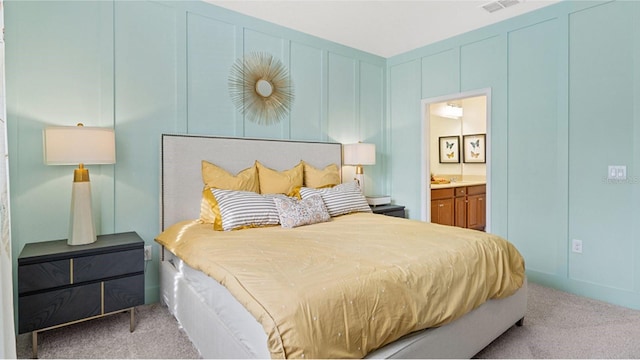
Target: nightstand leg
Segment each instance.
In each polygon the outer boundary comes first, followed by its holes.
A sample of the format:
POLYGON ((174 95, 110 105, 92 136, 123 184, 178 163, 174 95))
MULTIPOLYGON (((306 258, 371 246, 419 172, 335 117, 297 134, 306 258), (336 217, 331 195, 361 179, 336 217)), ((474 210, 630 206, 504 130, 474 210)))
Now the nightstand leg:
POLYGON ((37 344, 38 340, 37 339, 38 335, 37 331, 33 331, 32 334, 32 357, 33 359, 37 359, 38 358, 37 351, 37 344))
POLYGON ((135 320, 134 309, 133 306, 130 310, 130 332, 133 332, 134 330, 135 320))

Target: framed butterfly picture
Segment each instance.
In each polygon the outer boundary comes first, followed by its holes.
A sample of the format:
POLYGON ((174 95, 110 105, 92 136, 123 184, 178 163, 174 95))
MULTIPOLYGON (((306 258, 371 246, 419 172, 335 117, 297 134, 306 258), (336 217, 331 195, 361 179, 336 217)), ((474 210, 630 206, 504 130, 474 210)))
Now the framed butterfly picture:
POLYGON ((464 163, 486 163, 486 134, 475 134, 471 135, 464 135, 463 138, 464 163))
POLYGON ((447 136, 445 137, 439 137, 439 153, 440 163, 460 163, 460 136, 447 136))

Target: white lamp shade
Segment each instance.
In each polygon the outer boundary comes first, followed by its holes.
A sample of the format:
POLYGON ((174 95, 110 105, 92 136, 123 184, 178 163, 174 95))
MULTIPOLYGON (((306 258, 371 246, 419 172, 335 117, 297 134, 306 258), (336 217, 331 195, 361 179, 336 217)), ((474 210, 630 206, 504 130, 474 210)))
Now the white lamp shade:
POLYGON ((102 164, 111 164, 115 163, 115 135, 113 129, 96 127, 74 126, 67 126, 65 127, 51 127, 45 128, 43 133, 44 147, 44 160, 46 164, 51 165, 102 164))
POLYGON ((375 165, 375 144, 361 143, 357 143, 355 144, 347 144, 343 145, 343 157, 344 165, 375 165))

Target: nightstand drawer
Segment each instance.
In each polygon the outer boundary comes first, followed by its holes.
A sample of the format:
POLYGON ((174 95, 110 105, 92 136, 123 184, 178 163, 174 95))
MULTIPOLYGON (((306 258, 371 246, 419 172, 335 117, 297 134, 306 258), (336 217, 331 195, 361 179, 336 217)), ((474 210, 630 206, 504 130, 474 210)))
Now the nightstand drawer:
POLYGON ((405 210, 403 209, 399 210, 396 210, 387 212, 382 215, 384 215, 396 217, 403 218, 405 218, 405 210))
POLYGON ((107 313, 144 304, 144 274, 107 281, 104 284, 104 312, 107 313))
POLYGON ((395 217, 405 218, 405 207, 400 205, 394 205, 388 204, 390 205, 384 205, 371 207, 373 213, 378 214, 395 217))
POLYGON ((70 260, 62 260, 19 266, 18 267, 18 290, 19 294, 67 285, 71 283, 70 272, 70 260))
POLYGON ((26 296, 19 297, 19 333, 23 333, 52 326, 70 322, 101 314, 100 298, 101 296, 101 283, 83 285, 26 296))
POLYGON ((144 251, 142 247, 141 248, 124 251, 107 253, 91 256, 87 256, 75 258, 73 263, 74 283, 78 283, 102 279, 134 273, 140 272, 144 272, 144 251))

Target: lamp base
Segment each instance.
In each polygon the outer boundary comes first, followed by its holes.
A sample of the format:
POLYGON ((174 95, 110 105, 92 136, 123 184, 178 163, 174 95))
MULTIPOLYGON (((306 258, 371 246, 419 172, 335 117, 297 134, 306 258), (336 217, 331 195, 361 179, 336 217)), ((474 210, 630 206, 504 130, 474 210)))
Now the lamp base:
POLYGON ((363 193, 361 194, 365 194, 365 188, 364 190, 365 185, 364 178, 364 174, 362 173, 356 173, 355 176, 355 180, 358 182, 360 190, 363 193))
POLYGON ((93 243, 97 240, 95 228, 93 220, 91 201, 91 190, 89 181, 73 182, 70 221, 69 234, 67 242, 68 245, 81 245, 93 243))

